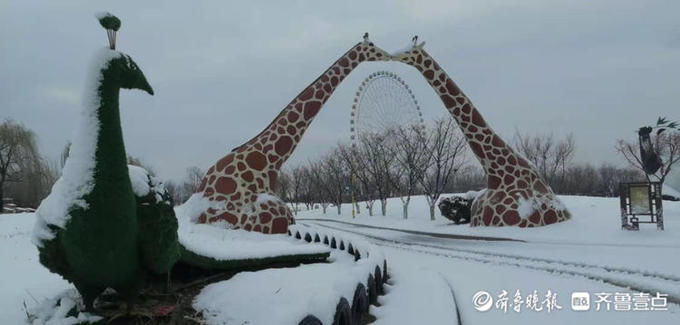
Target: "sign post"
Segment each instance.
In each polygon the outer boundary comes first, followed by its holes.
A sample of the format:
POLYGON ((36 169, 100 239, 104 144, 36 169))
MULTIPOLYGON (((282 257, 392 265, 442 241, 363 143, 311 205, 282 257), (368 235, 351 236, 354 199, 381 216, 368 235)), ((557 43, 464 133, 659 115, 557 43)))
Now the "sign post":
POLYGON ((658 230, 664 230, 662 201, 661 182, 641 182, 639 183, 620 183, 620 196, 621 218, 622 229, 629 230, 639 230, 639 223, 656 223, 658 230), (650 216, 649 221, 641 221, 639 216, 650 216))

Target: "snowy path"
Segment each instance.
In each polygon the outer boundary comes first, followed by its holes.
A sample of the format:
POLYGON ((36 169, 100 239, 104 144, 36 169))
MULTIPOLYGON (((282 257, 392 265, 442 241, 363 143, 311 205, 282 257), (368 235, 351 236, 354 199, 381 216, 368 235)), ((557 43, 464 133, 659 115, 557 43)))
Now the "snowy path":
MULTIPOLYGON (((470 299, 476 291, 470 291, 470 284, 477 284, 477 290, 490 287, 487 279, 479 276, 479 272, 488 272, 492 270, 504 275, 495 291, 507 290, 511 296, 516 289, 523 289, 516 284, 529 282, 535 278, 547 278, 549 283, 572 283, 558 292, 562 295, 564 310, 559 310, 560 314, 584 314, 570 310, 570 306, 565 306, 572 291, 603 292, 634 294, 640 292, 650 293, 652 297, 658 292, 669 294, 670 311, 589 312, 598 319, 603 316, 607 323, 612 322, 627 324, 638 317, 642 319, 659 320, 664 324, 671 319, 680 320, 680 277, 656 270, 641 270, 615 256, 611 258, 601 258, 595 263, 587 257, 582 259, 579 251, 584 245, 557 245, 553 243, 490 242, 444 238, 423 234, 414 234, 396 230, 388 230, 323 220, 307 220, 299 218, 299 223, 307 223, 364 236, 376 244, 383 247, 391 264, 411 267, 415 264, 421 265, 426 261, 434 261, 433 271, 442 273, 453 284, 457 292, 459 284, 468 289, 468 294, 456 297, 464 305, 460 306, 463 314, 476 320, 486 314, 473 310, 470 299), (469 273, 460 272, 461 264, 475 271, 469 273), (569 257, 555 260, 554 256, 569 257), (571 250, 571 254, 564 253, 571 250), (461 282, 461 278, 468 280, 461 282)), ((617 251, 621 253, 634 248, 625 247, 587 247, 587 251, 617 251)), ((542 318, 536 312, 533 316, 519 316, 530 323, 542 318)), ((677 252, 676 247, 667 247, 668 253, 677 252)), ((563 317, 551 317, 551 322, 563 317)), ((461 323, 467 323, 464 316, 461 323)))
MULTIPOLYGON (((381 229, 381 235, 376 235, 374 230, 369 233, 361 230, 366 225, 353 225, 345 223, 341 227, 328 225, 329 220, 317 220, 311 222, 337 230, 341 230, 363 235, 376 241, 385 246, 445 257, 462 259, 480 262, 509 265, 564 274, 582 276, 590 279, 602 281, 613 285, 627 287, 636 291, 669 293, 669 300, 676 303, 680 303, 680 277, 667 274, 636 270, 624 267, 618 267, 599 264, 592 264, 529 256, 485 251, 484 250, 459 248, 455 242, 446 243, 439 240, 440 244, 434 245, 429 237, 436 234, 423 234, 415 236, 394 236, 398 231, 381 229)), ((482 240, 484 237, 475 237, 465 238, 468 240, 475 238, 482 240)), ((499 239, 493 237, 492 242, 499 239)))

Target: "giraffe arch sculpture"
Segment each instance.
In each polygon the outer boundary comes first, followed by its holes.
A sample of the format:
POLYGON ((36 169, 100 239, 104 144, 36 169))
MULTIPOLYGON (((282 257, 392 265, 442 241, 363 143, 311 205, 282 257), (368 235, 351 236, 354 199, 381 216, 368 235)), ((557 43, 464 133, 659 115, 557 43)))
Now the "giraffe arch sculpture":
POLYGON ((307 87, 284 108, 265 129, 249 141, 234 149, 209 168, 201 183, 197 194, 213 203, 195 218, 194 223, 210 223, 225 221, 233 228, 259 232, 267 234, 286 233, 289 225, 294 223, 292 213, 285 203, 273 194, 282 164, 289 158, 312 121, 339 84, 361 63, 367 61, 389 61, 390 55, 373 44, 365 33, 363 41, 353 46, 330 66, 327 70, 307 87))
POLYGON ((392 60, 404 63, 417 69, 423 76, 443 102, 444 106, 457 122, 472 151, 480 162, 486 173, 488 186, 487 190, 474 201, 471 211, 471 226, 504 226, 537 227, 570 220, 570 214, 565 207, 527 159, 519 154, 493 131, 469 99, 449 76, 423 48, 425 42, 418 44, 416 35, 413 39, 413 47, 390 56, 392 60))

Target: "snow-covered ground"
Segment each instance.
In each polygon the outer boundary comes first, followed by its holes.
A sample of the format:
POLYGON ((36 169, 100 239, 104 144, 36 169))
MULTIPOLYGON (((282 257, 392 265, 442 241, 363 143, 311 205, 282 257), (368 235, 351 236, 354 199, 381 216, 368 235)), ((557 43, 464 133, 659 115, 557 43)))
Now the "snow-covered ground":
MULTIPOLYGON (((336 207, 329 207, 326 214, 321 213, 321 209, 299 212, 296 218, 324 218, 362 224, 385 227, 451 234, 502 237, 534 242, 606 245, 643 245, 680 247, 680 202, 664 201, 664 215, 665 231, 657 231, 654 224, 641 224, 641 230, 637 232, 621 231, 619 199, 615 198, 576 196, 558 196, 573 215, 571 221, 533 229, 524 229, 517 227, 471 227, 467 225, 455 225, 449 220, 441 216, 435 207, 435 221, 430 220, 428 207, 424 196, 411 197, 408 219, 403 219, 401 201, 397 198, 388 199, 386 216, 380 216, 380 202, 375 202, 373 210, 374 216, 369 216, 364 204, 360 204, 361 213, 353 219, 351 215, 351 207, 348 203, 342 206, 342 214, 338 216, 336 207)), ((446 194, 441 197, 447 197, 454 194, 446 194)))
MULTIPOLYGON (((297 217, 300 224, 313 224, 364 236, 383 248, 394 272, 395 292, 399 291, 400 274, 404 274, 402 281, 413 282, 413 274, 421 273, 428 278, 420 280, 424 283, 433 281, 430 272, 438 273, 453 289, 462 323, 475 324, 499 323, 516 324, 637 324, 649 322, 661 324, 677 324, 680 320, 680 309, 677 304, 669 303, 668 311, 640 311, 632 303, 635 299, 643 301, 646 296, 634 297, 639 292, 668 294, 677 301, 680 296, 680 262, 677 257, 680 252, 680 202, 664 201, 665 231, 657 231, 654 224, 642 224, 639 232, 622 231, 620 227, 618 198, 604 198, 565 196, 560 197, 574 216, 569 222, 533 229, 471 227, 467 225, 455 225, 439 215, 431 222, 425 198, 416 196, 412 199, 408 221, 402 218, 402 208, 399 199, 390 199, 386 216, 368 216, 364 207, 356 218, 351 218, 351 206, 342 206, 342 215, 338 216, 335 209, 329 209, 325 215, 319 210, 299 212, 297 217), (527 308, 526 299, 534 290, 542 301, 549 290, 556 295, 556 301, 562 308, 548 313, 545 307, 539 312, 527 308), (411 232, 415 230, 437 234, 504 237, 523 241, 487 241, 455 239, 411 232), (571 310, 571 293, 588 292, 591 299, 591 308, 588 312, 571 310), (482 312, 475 309, 472 300, 477 291, 486 291, 494 297, 490 311, 482 312), (605 303, 600 303, 601 310, 597 312, 595 304, 597 293, 611 293, 610 299, 630 299, 629 303, 610 304, 611 311, 605 311, 605 303), (504 289, 507 293, 508 303, 507 312, 497 308, 496 301, 504 289), (522 301, 518 313, 512 305, 517 290, 520 291, 517 299, 522 301), (614 311, 625 307, 630 306, 631 311, 614 311)), ((399 308, 387 316, 379 312, 375 313, 391 319, 412 319, 418 316, 418 310, 399 308)), ((418 300, 419 291, 410 292, 413 300, 418 300)), ((639 309, 645 306, 640 302, 639 309)))
MULTIPOLYGON (((340 217, 332 206, 325 215, 319 210, 299 212, 298 219, 299 226, 312 225, 352 236, 360 236, 376 245, 382 246, 392 277, 387 287, 388 295, 380 297, 381 307, 370 307, 379 324, 412 324, 418 321, 437 324, 459 315, 463 324, 485 324, 493 322, 504 322, 510 324, 645 324, 680 324, 680 307, 671 301, 666 311, 614 311, 625 306, 636 308, 632 301, 650 297, 636 295, 639 291, 668 293, 673 297, 680 295, 680 202, 664 201, 665 231, 657 231, 655 225, 642 224, 639 232, 622 231, 620 227, 618 199, 566 196, 562 199, 574 217, 568 222, 535 229, 470 227, 466 225, 455 225, 440 216, 431 222, 424 197, 413 197, 408 221, 401 218, 401 205, 398 199, 389 200, 387 216, 367 216, 365 208, 353 219, 348 204, 340 217), (437 237, 426 234, 406 233, 398 229, 436 233, 513 238, 523 242, 465 240, 437 237), (550 289, 561 309, 555 309, 548 313, 544 303, 541 311, 530 310, 526 301, 535 290, 542 303, 550 289), (592 300, 589 312, 571 311, 571 293, 578 291, 589 292, 592 300), (495 299, 489 311, 483 312, 476 310, 471 299, 479 291, 487 291, 495 299), (597 293, 611 293, 610 311, 606 311, 605 303, 598 312, 595 303, 597 293), (497 308, 496 301, 504 289, 509 297, 507 311, 497 308), (513 303, 517 289, 522 303, 519 313, 515 311, 513 303), (631 299, 631 303, 613 304, 613 298, 631 299), (394 230, 367 228, 362 225, 390 228, 394 230)), ((57 296, 72 286, 40 265, 36 248, 31 242, 31 233, 35 220, 34 213, 0 215, 0 255, 2 278, 8 280, 0 282, 0 308, 3 312, 3 323, 16 324, 26 322, 24 304, 30 309, 40 302, 57 296)), ((222 242, 222 236, 214 233, 211 240, 222 242)), ((648 308, 652 300, 646 300, 648 308)))
POLYGON ((0 214, 0 272, 2 280, 0 284, 0 309, 2 313, 2 323, 9 324, 21 324, 27 321, 24 304, 29 308, 33 307, 43 301, 54 297, 72 286, 58 275, 51 273, 39 263, 37 249, 31 241, 31 236, 35 220, 35 214, 30 213, 22 214, 0 214))

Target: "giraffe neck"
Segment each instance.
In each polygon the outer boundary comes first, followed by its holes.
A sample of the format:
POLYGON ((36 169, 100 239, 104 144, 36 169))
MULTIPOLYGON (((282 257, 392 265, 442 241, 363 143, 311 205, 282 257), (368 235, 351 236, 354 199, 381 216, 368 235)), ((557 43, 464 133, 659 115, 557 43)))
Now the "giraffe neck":
POLYGON ((285 107, 263 131, 244 144, 232 150, 236 152, 243 152, 253 147, 257 150, 267 152, 269 163, 275 162, 278 167, 289 158, 307 129, 323 105, 334 92, 336 88, 353 69, 366 59, 360 49, 362 44, 360 43, 349 50, 337 60, 321 75, 308 86, 285 107))
MULTIPOLYGON (((508 162, 511 166, 517 164, 530 170, 528 161, 518 154, 491 129, 468 97, 461 91, 453 80, 448 75, 424 49, 420 54, 413 58, 413 62, 408 62, 419 70, 440 98, 447 109, 457 122, 462 132, 465 136, 472 151, 480 162, 489 178, 489 188, 495 188, 495 179, 490 176, 495 176, 501 179, 508 173, 512 173, 515 171, 502 168, 508 162)), ((530 178, 535 178, 534 171, 523 176, 530 178)))

